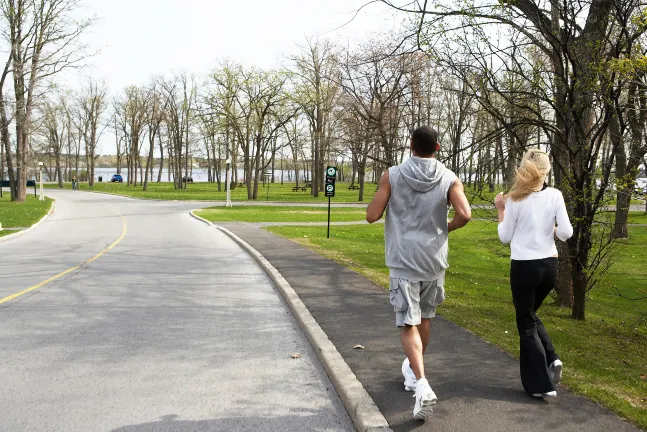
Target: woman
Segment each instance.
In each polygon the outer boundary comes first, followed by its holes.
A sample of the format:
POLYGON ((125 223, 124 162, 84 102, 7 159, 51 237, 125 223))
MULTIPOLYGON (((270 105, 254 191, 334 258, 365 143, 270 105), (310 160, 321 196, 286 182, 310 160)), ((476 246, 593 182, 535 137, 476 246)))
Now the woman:
POLYGON ((499 218, 498 233, 502 243, 511 243, 511 261, 510 280, 520 341, 520 364, 521 380, 526 393, 534 397, 556 397, 555 384, 561 380, 562 364, 542 322, 535 313, 555 285, 558 272, 557 250, 555 244, 555 236, 565 242, 573 233, 561 192, 544 184, 546 177, 551 168, 548 155, 541 150, 532 149, 526 152, 518 169, 513 187, 507 196, 497 195, 495 202, 499 218))

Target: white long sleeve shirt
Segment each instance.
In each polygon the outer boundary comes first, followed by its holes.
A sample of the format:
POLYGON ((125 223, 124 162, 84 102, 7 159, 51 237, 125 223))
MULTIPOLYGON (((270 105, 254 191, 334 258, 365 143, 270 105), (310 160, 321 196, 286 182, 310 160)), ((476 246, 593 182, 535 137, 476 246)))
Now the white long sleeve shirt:
POLYGON ((514 201, 508 197, 505 203, 504 221, 498 224, 498 233, 502 243, 511 243, 511 260, 530 260, 541 259, 556 256, 557 252, 554 239, 555 235, 564 242, 573 235, 573 229, 567 213, 563 196, 559 190, 552 188, 545 188, 544 190, 530 194, 527 198, 521 201, 514 201), (555 234, 555 224, 557 224, 557 229, 555 234))

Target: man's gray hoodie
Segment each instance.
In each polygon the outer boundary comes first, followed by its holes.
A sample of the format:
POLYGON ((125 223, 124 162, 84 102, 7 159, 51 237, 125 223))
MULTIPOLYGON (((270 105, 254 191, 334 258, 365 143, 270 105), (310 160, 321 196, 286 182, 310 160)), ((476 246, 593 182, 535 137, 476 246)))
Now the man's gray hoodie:
POLYGON ((402 164, 389 168, 389 178, 391 193, 386 213, 385 234, 386 264, 390 271, 390 276, 415 281, 432 281, 442 278, 448 265, 447 259, 448 243, 448 190, 456 179, 456 175, 435 158, 422 158, 413 156, 402 164))

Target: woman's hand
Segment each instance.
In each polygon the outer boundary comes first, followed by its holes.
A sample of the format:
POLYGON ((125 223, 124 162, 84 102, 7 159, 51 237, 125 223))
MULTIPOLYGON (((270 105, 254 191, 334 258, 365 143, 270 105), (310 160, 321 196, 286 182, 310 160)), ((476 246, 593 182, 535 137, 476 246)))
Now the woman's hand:
POLYGON ((495 205, 497 209, 497 210, 501 211, 505 210, 505 202, 503 194, 503 192, 500 192, 495 198, 495 205))

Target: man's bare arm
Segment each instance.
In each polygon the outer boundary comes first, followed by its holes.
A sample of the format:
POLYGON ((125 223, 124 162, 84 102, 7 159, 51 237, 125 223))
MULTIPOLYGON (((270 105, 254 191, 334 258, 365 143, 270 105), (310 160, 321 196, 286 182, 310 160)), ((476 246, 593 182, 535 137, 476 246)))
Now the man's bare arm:
POLYGON ((373 223, 379 220, 383 215, 390 198, 391 190, 388 169, 381 177, 378 190, 373 199, 367 208, 366 213, 366 219, 369 223, 373 223))
POLYGON ((454 209, 454 217, 448 224, 448 231, 450 232, 465 226, 471 219, 471 208, 464 192, 464 187, 460 179, 456 179, 450 188, 448 194, 448 199, 454 209))

